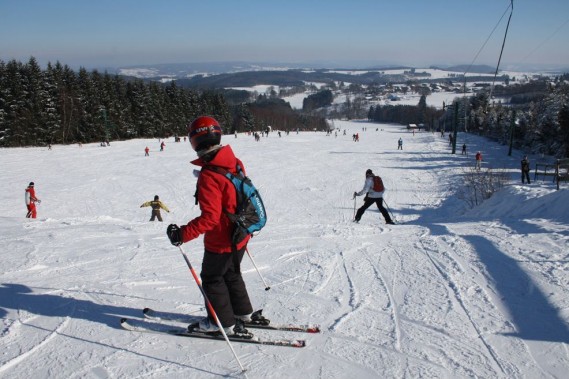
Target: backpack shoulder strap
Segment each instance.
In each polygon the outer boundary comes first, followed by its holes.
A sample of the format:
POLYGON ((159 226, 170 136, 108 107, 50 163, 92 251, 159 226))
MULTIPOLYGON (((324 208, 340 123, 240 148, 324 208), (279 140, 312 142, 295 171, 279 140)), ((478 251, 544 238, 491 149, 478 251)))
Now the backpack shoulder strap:
POLYGON ((210 165, 206 165, 202 167, 202 170, 208 170, 214 172, 215 172, 224 176, 228 173, 230 172, 222 167, 210 165))
POLYGON ((237 164, 236 167, 236 174, 234 174, 228 170, 222 167, 211 165, 206 165, 202 167, 202 171, 204 169, 215 172, 224 176, 229 179, 233 177, 239 177, 244 178, 245 176, 243 171, 239 164, 237 164))

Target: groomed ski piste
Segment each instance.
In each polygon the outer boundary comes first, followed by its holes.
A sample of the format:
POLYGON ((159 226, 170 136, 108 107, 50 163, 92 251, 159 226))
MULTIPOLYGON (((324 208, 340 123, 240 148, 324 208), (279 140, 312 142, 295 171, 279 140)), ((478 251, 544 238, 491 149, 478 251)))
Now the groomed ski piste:
MULTIPOLYGON (((245 134, 224 136, 221 143, 231 145, 264 199, 269 223, 248 245, 263 278, 271 288, 268 292, 247 254, 241 265, 254 307, 276 323, 320 324, 322 333, 301 335, 307 346, 301 349, 233 343, 233 347, 251 378, 561 378, 569 373, 569 184, 563 183, 559 192, 549 179, 522 186, 519 172, 520 150, 507 157, 508 147, 471 135, 459 134, 458 147, 467 142, 469 156, 449 154, 448 135, 427 132, 409 133, 403 126, 334 120, 334 126, 341 130, 337 137, 320 132, 292 132, 279 138, 275 131, 258 142, 245 134), (484 166, 507 171, 512 178, 501 191, 472 210, 455 195, 478 149, 484 154, 484 166), (358 224, 352 222, 355 207, 361 206, 363 198, 352 199, 353 192, 362 189, 368 167, 384 179, 386 203, 400 225, 386 225, 373 205, 358 224), (403 151, 396 149, 400 136, 404 140, 403 151), (352 133, 360 134, 360 142, 353 142, 352 133)), ((175 143, 171 137, 161 153, 158 139, 111 142, 110 148, 94 144, 28 148, 0 149, 2 176, 0 183, 0 315, 2 319, 0 369, 1 378, 203 378, 242 377, 241 370, 225 342, 128 331, 119 327, 120 318, 144 319, 142 308, 193 315, 205 315, 202 297, 178 249, 170 245, 164 231, 169 223, 183 224, 199 214, 193 198, 196 181, 189 162, 196 157, 188 142, 175 143), (25 219, 24 188, 33 180, 40 203, 36 220, 25 219), (149 222, 150 209, 138 207, 158 194, 172 212, 162 212, 165 222, 149 222), (144 156, 145 145, 151 149, 149 158, 144 156)), ((201 238, 182 246, 199 273, 203 246, 201 238)), ((260 338, 300 338, 297 332, 252 330, 260 338)), ((542 157, 530 156, 532 167, 542 157)))

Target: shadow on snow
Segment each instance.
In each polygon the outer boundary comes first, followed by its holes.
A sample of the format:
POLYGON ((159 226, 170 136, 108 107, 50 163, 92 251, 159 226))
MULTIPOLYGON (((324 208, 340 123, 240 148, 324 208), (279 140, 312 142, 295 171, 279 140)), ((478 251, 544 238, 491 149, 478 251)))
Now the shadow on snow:
POLYGON ((0 287, 0 317, 5 317, 7 313, 5 309, 23 310, 33 314, 50 317, 68 317, 86 320, 104 324, 113 328, 120 328, 119 323, 120 317, 140 317, 142 314, 141 309, 136 309, 110 305, 97 304, 88 300, 82 300, 71 297, 65 297, 60 295, 46 294, 35 294, 30 287, 21 284, 7 283, 3 283, 0 287))
POLYGON ((507 334, 528 340, 535 340, 555 342, 569 342, 569 329, 564 320, 559 317, 557 309, 549 303, 546 296, 536 285, 516 260, 504 254, 491 242, 480 236, 469 235, 462 237, 475 248, 488 273, 492 277, 496 290, 502 295, 502 300, 509 311, 512 321, 517 329, 517 333, 507 334))

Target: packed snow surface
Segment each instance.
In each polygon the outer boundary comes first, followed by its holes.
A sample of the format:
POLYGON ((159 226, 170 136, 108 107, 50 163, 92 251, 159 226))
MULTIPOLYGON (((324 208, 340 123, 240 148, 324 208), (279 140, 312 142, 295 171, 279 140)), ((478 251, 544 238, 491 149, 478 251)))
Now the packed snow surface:
MULTIPOLYGON (((225 136, 222 142, 231 145, 262 194, 269 217, 266 227, 248 245, 260 273, 271 288, 268 292, 247 254, 241 266, 254 305, 275 323, 320 324, 321 335, 253 330, 260 338, 306 338, 307 347, 300 349, 232 343, 250 378, 566 378, 569 371, 569 185, 565 182, 557 192, 550 179, 521 185, 519 167, 522 151, 507 157, 507 147, 470 135, 459 135, 459 146, 466 141, 469 155, 451 154, 447 138, 430 132, 410 133, 400 126, 335 120, 338 136, 317 132, 290 133, 279 138, 276 131, 256 142, 251 135, 225 136), (482 150, 485 166, 505 170, 512 178, 505 188, 472 210, 455 195, 467 170, 473 166, 475 150, 482 150), (362 189, 368 167, 385 180, 387 204, 399 225, 386 225, 377 209, 369 208, 358 225, 352 222, 355 208, 362 205, 362 197, 352 200, 353 193, 362 189), (400 136, 404 140, 403 151, 396 149, 400 136), (352 133, 360 134, 360 142, 353 142, 352 133)), ((205 378, 242 377, 239 367, 225 342, 124 331, 118 324, 121 317, 142 318, 142 307, 195 315, 205 315, 202 297, 178 249, 170 244, 164 232, 169 223, 184 224, 200 213, 193 199, 196 181, 190 161, 196 157, 189 144, 168 139, 161 153, 158 140, 113 141, 108 148, 97 144, 28 148, 0 149, 2 176, 0 183, 0 242, 2 246, 0 297, 1 335, 0 378, 205 378), (25 219, 24 190, 34 180, 41 202, 36 220, 25 219), (172 212, 163 214, 165 222, 149 222, 150 208, 138 207, 158 194, 172 212), (144 156, 145 145, 151 148, 149 158, 144 156)), ((182 245, 195 268, 200 270, 203 247, 201 238, 182 245)), ((533 164, 541 158, 530 156, 533 164)))

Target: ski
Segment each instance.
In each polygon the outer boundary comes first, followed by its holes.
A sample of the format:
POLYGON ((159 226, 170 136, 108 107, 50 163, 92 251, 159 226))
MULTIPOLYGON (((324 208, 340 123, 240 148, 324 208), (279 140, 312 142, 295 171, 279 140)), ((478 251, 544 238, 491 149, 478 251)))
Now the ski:
MULTIPOLYGON (((154 310, 150 308, 144 308, 143 313, 146 318, 157 321, 172 321, 189 324, 199 322, 204 316, 194 316, 176 313, 160 311, 154 310)), ((266 325, 251 323, 245 323, 245 327, 253 329, 276 330, 295 332, 312 333, 320 333, 320 327, 317 325, 303 325, 281 324, 272 324, 266 325)))
MULTIPOLYGON (((119 323, 123 329, 136 332, 161 334, 192 338, 196 338, 225 341, 223 335, 210 334, 197 332, 189 332, 187 328, 183 327, 145 321, 134 319, 122 318, 119 323)), ((304 340, 290 339, 268 340, 264 340, 254 337, 249 339, 236 337, 228 336, 229 340, 234 342, 254 344, 288 347, 294 347, 298 348, 305 347, 306 343, 304 340)))

